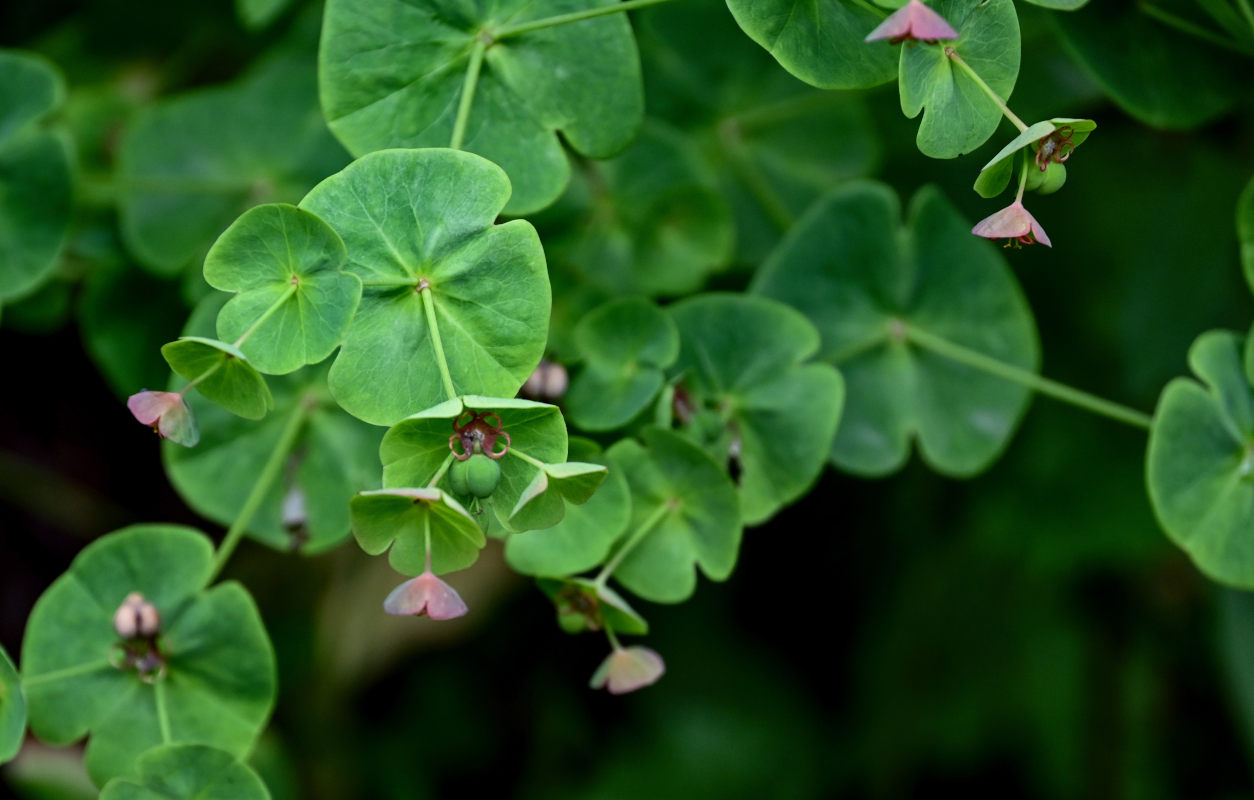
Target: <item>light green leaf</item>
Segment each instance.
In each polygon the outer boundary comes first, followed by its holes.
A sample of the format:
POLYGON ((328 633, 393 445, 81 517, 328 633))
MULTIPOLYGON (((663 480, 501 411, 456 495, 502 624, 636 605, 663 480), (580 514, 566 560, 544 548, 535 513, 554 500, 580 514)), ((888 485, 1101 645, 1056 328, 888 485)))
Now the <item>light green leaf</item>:
POLYGON ((318 114, 314 70, 303 59, 282 57, 265 61, 258 69, 231 85, 199 90, 161 102, 140 113, 122 141, 119 157, 120 210, 122 231, 128 247, 148 268, 171 275, 202 256, 222 231, 245 209, 266 202, 295 202, 315 183, 344 164, 347 159, 318 114))
POLYGON ((854 0, 817 0, 810 2, 795 0, 727 0, 727 5, 746 34, 773 55, 785 69, 811 85, 828 89, 847 89, 866 88, 892 80, 896 54, 891 46, 869 46, 863 38, 888 16, 854 0))
POLYGON ((233 413, 248 419, 261 419, 275 404, 266 382, 236 346, 216 340, 197 336, 185 336, 162 347, 162 355, 175 373, 195 383, 196 390, 207 399, 233 413))
POLYGON ((633 501, 629 533, 620 547, 630 546, 639 532, 645 531, 612 573, 615 579, 638 597, 654 602, 675 603, 688 599, 696 588, 696 567, 712 580, 721 581, 729 577, 736 561, 742 532, 739 505, 733 484, 714 461, 696 445, 674 432, 648 427, 641 433, 644 445, 631 438, 618 441, 607 453, 610 462, 624 472, 633 501))
POLYGON ((753 291, 785 302, 806 314, 823 336, 819 359, 839 367, 847 384, 846 405, 832 451, 833 464, 859 475, 880 476, 898 470, 908 458, 911 440, 917 437, 922 458, 940 473, 957 477, 971 476, 986 468, 1005 447, 1031 397, 1028 390, 935 353, 909 338, 912 328, 1022 369, 1037 370, 1040 351, 1030 310, 998 250, 989 242, 970 235, 970 227, 935 189, 923 189, 911 203, 906 230, 901 230, 897 197, 882 184, 856 183, 833 192, 812 209, 762 267, 753 284, 753 291))
POLYGON ((402 574, 417 576, 427 568, 427 548, 429 543, 431 569, 438 575, 472 566, 486 540, 482 530, 467 510, 450 495, 436 488, 388 488, 359 493, 351 502, 352 528, 361 548, 369 555, 379 555, 390 547, 389 563, 402 574))
POLYGON ((1237 234, 1240 245, 1240 254, 1243 270, 1248 284, 1254 290, 1254 180, 1253 178, 1243 191, 1238 202, 1236 216, 1236 222, 1237 234))
POLYGON ((648 633, 648 622, 637 612, 613 589, 590 580, 575 578, 563 580, 540 578, 536 584, 556 606, 560 625, 569 632, 597 631, 607 628, 619 634, 634 635, 644 635, 648 633))
POLYGON ((138 781, 115 777, 106 785, 100 795, 100 800, 270 800, 270 794, 261 780, 251 769, 230 752, 202 745, 178 744, 159 746, 145 752, 137 762, 138 781))
POLYGON ((679 336, 671 319, 654 304, 642 298, 626 298, 606 303, 586 315, 573 330, 573 338, 578 352, 585 362, 583 369, 575 375, 564 399, 567 412, 576 426, 589 431, 604 431, 622 426, 638 415, 653 401, 665 380, 663 370, 674 362, 679 353, 679 336))
POLYGON ((616 154, 632 140, 644 114, 638 55, 626 14, 613 14, 570 24, 551 26, 493 42, 493 32, 554 16, 609 5, 617 0, 493 0, 422 0, 380 3, 369 0, 331 0, 327 3, 319 61, 322 107, 333 131, 356 156, 390 147, 449 147, 476 48, 489 41, 474 87, 462 146, 499 164, 508 174, 515 190, 504 212, 519 217, 539 210, 556 200, 569 179, 569 166, 556 133, 577 151, 598 159, 616 154))
POLYGON ((959 39, 938 44, 912 43, 901 48, 899 84, 902 111, 909 119, 924 113, 916 139, 919 151, 933 158, 952 158, 971 152, 985 142, 997 129, 1003 112, 969 73, 945 54, 951 48, 1003 101, 1009 99, 1017 78, 1020 64, 1020 36, 1018 20, 1012 0, 938 0, 933 6, 960 34, 959 39))
POLYGON ((1080 145, 1096 127, 1096 123, 1091 120, 1067 118, 1054 118, 1031 125, 1008 144, 983 167, 974 185, 975 191, 985 198, 994 197, 1004 191, 1015 166, 1010 156, 1032 145, 1034 151, 1039 151, 1038 141, 1060 130, 1071 150, 1080 145))
POLYGON ((54 65, 36 54, 0 48, 0 88, 5 99, 4 108, 0 112, 0 145, 28 125, 37 121, 62 104, 65 96, 64 81, 54 65))
POLYGON ((204 267, 205 280, 216 289, 239 293, 218 314, 217 336, 230 342, 247 335, 240 348, 260 372, 280 375, 323 360, 338 346, 361 297, 361 281, 356 275, 340 271, 348 259, 344 244, 334 230, 314 214, 290 205, 270 204, 249 209, 224 232, 207 254, 204 267))
POLYGON ((143 525, 124 529, 93 542, 76 557, 68 572, 56 580, 36 603, 27 626, 22 648, 22 675, 32 732, 50 744, 68 744, 90 733, 85 763, 97 786, 117 775, 134 775, 139 754, 158 744, 197 743, 219 747, 239 756, 247 751, 269 717, 276 691, 274 655, 259 614, 248 592, 232 581, 206 589, 211 571, 213 544, 199 532, 181 526, 143 525), (113 627, 114 614, 131 592, 139 592, 160 614, 159 652, 164 659, 164 674, 143 680, 133 668, 118 667, 120 641, 113 627))
POLYGON ((828 459, 844 402, 844 383, 839 373, 828 364, 802 364, 819 350, 820 335, 804 315, 785 305, 765 298, 726 294, 707 294, 690 298, 667 308, 680 333, 683 349, 672 371, 684 377, 682 385, 694 410, 713 410, 717 424, 712 430, 693 432, 720 463, 736 466, 742 518, 747 525, 760 523, 803 494, 814 483, 828 459))
POLYGON ((543 252, 536 231, 524 220, 493 225, 511 189, 501 169, 474 154, 442 149, 384 151, 365 156, 313 189, 300 206, 321 216, 341 235, 349 251, 349 270, 362 278, 365 292, 330 375, 332 392, 346 411, 370 423, 388 425, 445 399, 435 342, 440 340, 456 392, 512 397, 538 364, 545 345, 550 304, 550 292, 543 252), (426 302, 432 304, 435 328, 430 327, 426 302))
POLYGON ((586 503, 568 507, 562 521, 546 529, 513 534, 506 539, 505 556, 512 568, 526 575, 563 577, 591 569, 604 561, 612 545, 626 529, 631 511, 629 491, 623 472, 612 465, 593 441, 573 437, 569 443, 569 457, 609 467, 608 476, 586 503))
POLYGON ((1254 357, 1251 342, 1229 332, 1213 331, 1200 336, 1189 351, 1190 366, 1201 382, 1183 378, 1173 380, 1163 391, 1154 416, 1147 453, 1147 486, 1155 512, 1167 535, 1189 555, 1200 570, 1215 580, 1237 588, 1254 589, 1254 537, 1250 534, 1254 521, 1254 396, 1248 372, 1254 357))
POLYGON ((10 761, 17 753, 21 747, 26 732, 26 707, 25 698, 18 674, 7 653, 0 646, 0 765, 10 761))
POLYGON ((292 4, 292 0, 235 0, 236 15, 245 27, 251 30, 260 30, 266 28, 292 4))

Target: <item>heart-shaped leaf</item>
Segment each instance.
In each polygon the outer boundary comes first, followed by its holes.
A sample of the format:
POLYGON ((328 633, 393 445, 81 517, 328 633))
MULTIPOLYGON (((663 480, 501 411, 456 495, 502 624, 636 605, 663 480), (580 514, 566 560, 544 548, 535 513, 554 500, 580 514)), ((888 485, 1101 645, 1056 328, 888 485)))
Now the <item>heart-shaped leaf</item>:
POLYGON ((798 2, 794 0, 727 0, 727 5, 746 34, 773 55, 785 69, 811 85, 828 89, 853 89, 873 86, 892 80, 896 58, 894 48, 887 46, 869 46, 863 38, 886 17, 887 13, 857 0, 818 0, 814 2, 798 2))
POLYGON ((213 548, 207 537, 187 527, 143 524, 115 532, 91 543, 37 601, 27 625, 22 648, 22 674, 32 732, 51 744, 68 744, 90 733, 85 760, 90 776, 99 785, 117 775, 135 775, 137 757, 157 744, 194 743, 213 745, 237 755, 245 754, 269 717, 276 691, 274 654, 257 609, 246 589, 231 581, 206 589, 211 574, 213 548), (136 591, 159 612, 160 630, 154 644, 161 668, 145 677, 126 660, 113 618, 125 599, 136 591))
POLYGON ((346 411, 370 423, 388 425, 447 398, 439 362, 445 358, 454 391, 512 397, 538 364, 546 342, 550 292, 543 252, 535 229, 523 220, 492 224, 510 194, 510 183, 501 168, 473 154, 451 150, 388 150, 365 156, 314 188, 299 205, 321 216, 339 233, 349 250, 348 270, 362 278, 365 292, 330 376, 332 392, 346 411))
POLYGON ((819 350, 820 336, 808 319, 790 307, 764 298, 727 294, 706 294, 688 299, 667 308, 680 333, 682 350, 673 371, 684 376, 682 386, 693 410, 707 408, 716 412, 721 423, 707 442, 716 459, 736 466, 742 518, 746 525, 758 524, 803 494, 818 477, 829 456, 844 402, 844 383, 839 373, 827 363, 802 364, 819 350))
POLYGON ((0 300, 16 299, 36 289, 54 270, 70 224, 72 185, 70 146, 63 138, 37 128, 34 124, 62 103, 65 89, 58 71, 40 57, 11 50, 0 50, 0 131, 0 254, 0 300))
POLYGON ((260 372, 280 375, 323 360, 338 346, 361 297, 361 280, 354 274, 340 271, 348 258, 343 242, 332 228, 313 214, 290 205, 272 204, 249 209, 224 232, 207 254, 204 267, 204 279, 216 289, 239 293, 220 311, 217 327, 218 337, 230 341, 246 337, 239 347, 260 372))
POLYGON ((403 574, 415 576, 426 570, 429 551, 431 571, 440 574, 460 570, 473 565, 486 540, 480 527, 466 509, 451 496, 437 488, 389 488, 359 493, 351 502, 352 528, 360 546, 369 555, 379 555, 390 547, 389 564, 403 574))
POLYGON ((22 744, 26 728, 26 708, 25 699, 17 672, 7 653, 0 646, 0 765, 8 762, 16 755, 22 744))
POLYGON ((270 793, 256 773, 230 752, 198 744, 172 744, 152 748, 143 754, 137 761, 137 781, 118 777, 108 782, 100 794, 100 800, 270 800, 270 793))
POLYGON ((1060 137, 1065 136, 1065 145, 1054 144, 1058 147, 1066 146, 1069 159, 1069 152, 1080 145, 1097 126, 1093 120, 1066 118, 1054 118, 1032 124, 1008 144, 983 167, 974 184, 975 191, 985 198, 995 197, 1005 189, 1013 172, 1012 155, 1032 145, 1039 153, 1039 141, 1058 131, 1060 137))
POLYGON ((1240 255, 1244 273, 1248 284, 1254 289, 1254 178, 1243 191, 1238 202, 1236 224, 1238 237, 1240 244, 1240 255))
POLYGON ((924 112, 916 140, 919 151, 933 158, 952 158, 971 152, 985 142, 997 129, 1002 113, 997 103, 986 94, 976 79, 947 53, 950 49, 1004 101, 1009 99, 1017 78, 1020 64, 1020 34, 1018 20, 1012 0, 938 0, 933 6, 960 34, 958 39, 937 44, 912 43, 902 47, 899 76, 901 106, 904 114, 911 119, 924 112))
POLYGON ((1254 340, 1244 340, 1234 332, 1212 331, 1200 336, 1189 351, 1189 364, 1201 382, 1183 378, 1174 379, 1163 391, 1154 416, 1147 453, 1147 485, 1155 513, 1169 537, 1189 554, 1200 570, 1217 581, 1244 589, 1254 588, 1254 541, 1249 534, 1254 523, 1254 391, 1251 387, 1254 370, 1254 340))
POLYGON ((161 353, 174 373, 194 383, 196 390, 207 399, 234 414, 250 419, 261 419, 274 405, 274 400, 264 379, 236 346, 213 339, 196 336, 184 336, 161 347, 161 353))
POLYGON ((718 465, 696 445, 676 433, 657 428, 646 428, 642 433, 643 445, 632 438, 619 441, 606 453, 611 463, 622 470, 630 487, 632 512, 627 534, 611 562, 620 557, 612 576, 637 596, 655 602, 680 603, 695 592, 697 566, 710 580, 725 581, 735 565, 742 533, 739 504, 733 484, 718 465))
POLYGON ((856 182, 834 191, 811 210, 761 269, 752 286, 755 292, 787 302, 808 316, 823 337, 819 358, 840 368, 847 384, 846 405, 831 456, 839 468, 863 475, 886 475, 900 468, 908 458, 911 438, 917 437, 922 458, 942 474, 970 477, 988 466, 1004 448, 1031 398, 1028 389, 959 363, 924 346, 910 331, 941 339, 1025 370, 1037 370, 1040 350, 1030 309, 999 251, 988 242, 970 235, 970 227, 937 191, 925 188, 912 200, 905 232, 899 224, 899 202, 891 190, 880 184, 856 182))
POLYGON ((316 79, 312 66, 300 58, 279 57, 264 62, 257 70, 232 85, 195 91, 157 103, 139 114, 122 141, 119 157, 119 207, 123 234, 129 248, 148 268, 169 275, 200 258, 224 229, 246 208, 266 202, 295 202, 316 182, 345 164, 345 153, 328 131, 317 110, 316 79))
POLYGON ((566 410, 575 425, 589 431, 611 430, 629 422, 649 405, 665 382, 663 370, 674 362, 679 352, 679 336, 671 319, 654 304, 642 298, 623 298, 601 306, 585 316, 573 330, 573 340, 586 365, 574 377, 565 398, 566 410))
MULTIPOLYGON (((491 511, 507 530, 525 530, 550 527, 562 519, 566 508, 560 491, 550 491, 545 471, 562 465, 567 456, 567 435, 563 419, 557 407, 525 400, 468 395, 450 400, 406 418, 387 431, 380 448, 384 487, 428 486, 439 476, 438 486, 456 493, 450 474, 454 454, 449 443, 459 421, 469 423, 477 413, 490 428, 499 419, 501 430, 508 435, 508 452, 496 461, 500 467, 500 482, 491 495, 480 502, 483 512, 491 511), (544 477, 545 485, 537 490, 535 482, 544 477)), ((605 474, 599 467, 582 473, 594 481, 605 474)), ((502 434, 491 450, 500 453, 507 441, 502 434)), ((574 475, 563 481, 559 472, 555 487, 567 481, 583 484, 574 475)), ((460 500, 470 504, 472 497, 459 493, 460 500)), ((458 444, 457 454, 465 453, 458 444)))
POLYGON ((643 96, 636 45, 625 14, 613 14, 570 24, 541 27, 514 35, 508 29, 565 14, 609 5, 617 0, 508 0, 504 2, 429 0, 379 5, 371 0, 332 0, 327 3, 319 61, 322 105, 332 130, 356 156, 384 148, 458 146, 453 137, 460 104, 470 103, 461 146, 502 165, 515 189, 504 211, 515 216, 530 214, 554 202, 568 181, 570 169, 556 132, 578 152, 597 159, 613 155, 630 143, 643 118, 643 96))
POLYGON ((585 463, 598 464, 609 468, 603 483, 585 504, 569 506, 561 521, 546 529, 513 534, 506 539, 505 554, 510 566, 520 573, 537 576, 563 577, 585 571, 603 563, 612 545, 626 529, 631 511, 629 490, 623 472, 612 465, 593 441, 573 437, 569 443, 569 457, 585 463))

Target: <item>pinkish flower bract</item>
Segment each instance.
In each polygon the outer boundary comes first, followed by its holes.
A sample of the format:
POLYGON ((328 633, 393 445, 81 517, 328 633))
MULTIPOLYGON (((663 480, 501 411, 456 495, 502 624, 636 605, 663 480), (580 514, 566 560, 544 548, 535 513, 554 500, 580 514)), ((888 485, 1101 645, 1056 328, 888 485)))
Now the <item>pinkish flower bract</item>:
POLYGON ((1052 247, 1050 240, 1041 226, 1022 204, 1021 200, 1016 199, 1013 203, 981 221, 972 228, 972 234, 990 239, 1008 239, 1007 246, 1014 244, 1031 244, 1038 242, 1052 247))
POLYGON ((604 687, 612 694, 624 694, 655 683, 665 673, 665 665, 660 655, 651 649, 640 646, 631 646, 626 648, 616 647, 595 672, 590 682, 591 688, 598 689, 604 687))
POLYGON ((428 569, 422 574, 399 585, 389 594, 384 603, 384 612, 394 615, 407 615, 428 616, 434 620, 443 620, 459 617, 467 613, 468 608, 456 590, 428 569))
POLYGON ((888 39, 893 45, 906 40, 933 42, 940 40, 957 39, 959 35, 951 25, 936 12, 918 0, 910 1, 891 15, 865 37, 865 42, 888 39))
POLYGON ((127 407, 138 421, 152 428, 161 436, 186 447, 192 447, 199 442, 199 433, 195 419, 182 394, 174 392, 144 390, 128 398, 127 407))

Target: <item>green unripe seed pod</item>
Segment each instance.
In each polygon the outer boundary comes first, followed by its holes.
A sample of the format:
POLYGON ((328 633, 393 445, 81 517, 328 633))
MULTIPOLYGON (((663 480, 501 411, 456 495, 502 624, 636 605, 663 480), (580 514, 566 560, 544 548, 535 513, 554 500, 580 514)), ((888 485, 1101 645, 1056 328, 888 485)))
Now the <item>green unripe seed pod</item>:
POLYGON ((583 614, 574 611, 566 612, 559 611, 557 616, 559 626, 565 633, 572 634, 578 634, 588 629, 587 620, 583 614))
POLYGON ((1066 180, 1066 168, 1064 164, 1056 162, 1050 162, 1044 172, 1034 167, 1030 167, 1026 189, 1046 195, 1051 194, 1062 188, 1066 180))
POLYGON ((465 497, 470 494, 470 490, 467 480, 467 462, 454 460, 448 472, 450 490, 456 495, 465 497))
POLYGON ((481 453, 473 455, 465 462, 465 471, 466 481, 470 494, 480 498, 487 498, 492 494, 500 483, 501 471, 500 466, 496 461, 481 453))

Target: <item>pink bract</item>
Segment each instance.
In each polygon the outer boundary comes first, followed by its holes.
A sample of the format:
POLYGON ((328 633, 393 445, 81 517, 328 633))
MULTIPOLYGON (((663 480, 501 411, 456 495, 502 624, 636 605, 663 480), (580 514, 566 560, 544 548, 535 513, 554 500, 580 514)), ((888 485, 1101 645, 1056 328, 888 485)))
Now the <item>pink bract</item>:
POLYGON ((869 42, 886 39, 895 44, 907 40, 935 41, 958 38, 958 33, 947 21, 936 12, 918 0, 910 0, 907 4, 897 10, 866 36, 865 41, 869 42))
POLYGON ((612 694, 624 694, 655 683, 665 673, 665 665, 660 655, 651 649, 639 646, 632 646, 624 648, 616 648, 602 663, 591 680, 590 687, 598 689, 604 687, 612 694))
POLYGON ((405 582, 393 590, 384 602, 384 609, 386 613, 394 615, 407 615, 428 616, 435 621, 459 617, 467 613, 468 608, 456 590, 429 570, 416 577, 405 582))
POLYGON ((192 447, 199 441, 199 434, 195 419, 183 396, 174 392, 144 390, 128 398, 127 405, 136 420, 154 429, 163 437, 184 446, 192 447))
POLYGON ((1017 200, 1009 206, 980 221, 972 229, 973 234, 990 239, 1007 239, 1025 244, 1038 242, 1053 247, 1044 230, 1031 214, 1026 210, 1021 201, 1017 200))

